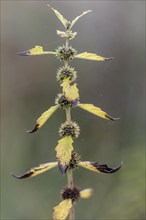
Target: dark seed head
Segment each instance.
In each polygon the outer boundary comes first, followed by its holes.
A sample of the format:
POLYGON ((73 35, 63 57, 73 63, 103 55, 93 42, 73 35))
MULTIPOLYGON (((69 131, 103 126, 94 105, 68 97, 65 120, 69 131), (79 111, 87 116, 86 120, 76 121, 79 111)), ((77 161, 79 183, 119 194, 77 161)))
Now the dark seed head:
POLYGON ((71 199, 73 203, 74 202, 76 201, 77 202, 79 200, 80 196, 80 191, 77 187, 73 187, 73 189, 72 189, 68 187, 66 187, 61 193, 61 195, 64 200, 67 199, 71 199))
POLYGON ((72 101, 68 101, 64 95, 62 94, 58 94, 57 98, 55 100, 55 104, 58 105, 58 104, 64 109, 68 107, 72 107, 70 108, 75 107, 78 105, 79 101, 79 99, 76 99, 72 101))
POLYGON ((64 66, 60 68, 57 70, 57 80, 61 82, 62 83, 64 79, 68 78, 70 81, 71 82, 73 82, 77 77, 77 73, 74 69, 74 68, 69 67, 71 66, 65 67, 64 66))
POLYGON ((72 155, 68 168, 73 169, 77 168, 79 165, 78 165, 80 161, 80 155, 78 153, 74 152, 73 151, 72 155))
POLYGON ((61 59, 59 60, 64 60, 64 61, 68 60, 72 60, 75 56, 77 53, 77 51, 73 48, 71 46, 66 49, 64 45, 62 47, 58 47, 57 51, 56 49, 56 54, 57 58, 61 59))
POLYGON ((61 137, 68 136, 73 136, 71 137, 75 138, 73 137, 78 138, 80 131, 80 129, 76 122, 72 122, 70 123, 66 122, 62 124, 59 130, 59 133, 61 137))

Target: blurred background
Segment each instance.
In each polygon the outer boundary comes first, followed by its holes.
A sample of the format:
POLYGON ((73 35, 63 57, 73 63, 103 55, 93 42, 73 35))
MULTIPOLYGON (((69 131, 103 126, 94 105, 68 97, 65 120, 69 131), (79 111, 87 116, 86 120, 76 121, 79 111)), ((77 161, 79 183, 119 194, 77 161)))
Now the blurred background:
POLYGON ((63 14, 65 18, 71 20, 85 11, 91 9, 92 11, 77 22, 72 31, 78 31, 77 37, 70 44, 80 52, 88 51, 107 57, 115 57, 111 62, 99 62, 75 59, 70 64, 79 72, 77 81, 80 92, 80 102, 85 103, 91 103, 100 107, 113 117, 120 117, 119 121, 112 123, 77 108, 72 110, 72 119, 80 125, 81 133, 78 139, 74 141, 74 148, 82 156, 82 160, 98 161, 112 167, 116 167, 123 161, 124 165, 119 172, 110 175, 94 173, 80 168, 74 172, 74 180, 76 185, 82 189, 90 187, 94 189, 94 194, 90 199, 80 201, 76 206, 76 219, 145 219, 145 152, 144 148, 145 128, 144 106, 145 102, 144 92, 145 50, 145 1, 21 1, 1 1, 1 102, 2 106, 1 115, 1 145, 1 219, 20 219, 51 219, 52 210, 61 200, 59 193, 66 185, 66 176, 62 176, 57 168, 33 178, 22 180, 17 180, 12 177, 11 173, 18 175, 37 165, 50 161, 55 161, 55 148, 59 139, 58 128, 65 120, 65 112, 60 108, 39 131, 33 134, 27 134, 26 130, 32 129, 36 120, 46 109, 53 105, 56 94, 61 92, 59 84, 56 80, 56 70, 64 64, 51 55, 27 57, 18 56, 17 53, 31 48, 37 45, 41 45, 47 50, 53 50, 65 42, 56 35, 56 30, 64 30, 62 25, 46 4, 49 3, 63 14))

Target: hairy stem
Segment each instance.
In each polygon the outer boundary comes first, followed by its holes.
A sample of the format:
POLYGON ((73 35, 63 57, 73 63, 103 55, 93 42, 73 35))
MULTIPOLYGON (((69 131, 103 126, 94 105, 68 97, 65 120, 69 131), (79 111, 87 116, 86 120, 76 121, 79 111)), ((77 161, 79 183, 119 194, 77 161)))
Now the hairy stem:
POLYGON ((71 123, 71 116, 70 107, 69 107, 67 108, 66 109, 66 119, 69 124, 71 123))
MULTIPOLYGON (((66 49, 67 51, 69 44, 69 40, 67 38, 65 44, 66 49)), ((65 60, 64 63, 65 67, 68 67, 68 60, 65 60)))
MULTIPOLYGON (((67 172, 67 177, 68 187, 72 189, 73 189, 73 173, 72 169, 68 169, 67 172)), ((66 119, 68 123, 71 123, 71 118, 70 107, 69 107, 67 108, 66 109, 66 119)), ((71 209, 69 214, 69 218, 70 220, 74 220, 75 219, 74 212, 75 214, 74 209, 74 204, 71 209)))
MULTIPOLYGON (((67 172, 67 173, 68 187, 72 189, 73 189, 73 174, 72 169, 68 169, 67 172)), ((75 216, 74 205, 73 205, 70 211, 69 215, 69 219, 71 220, 75 220, 75 216)))
POLYGON ((68 183, 68 187, 72 189, 73 187, 73 178, 72 169, 68 169, 67 174, 68 174, 67 177, 68 183))
POLYGON ((75 214, 74 209, 74 205, 73 205, 70 211, 69 215, 69 219, 71 220, 75 220, 75 214))
MULTIPOLYGON (((73 189, 73 174, 72 169, 68 169, 67 172, 67 177, 68 187, 72 189, 73 189)), ((69 106, 67 109, 66 107, 66 120, 70 125, 71 121, 71 110, 69 106)), ((71 209, 69 214, 69 218, 70 220, 74 220, 75 219, 74 208, 74 204, 71 209)), ((66 44, 65 42, 66 50, 67 50, 69 45, 69 41, 70 40, 66 39, 66 44)), ((66 61, 64 61, 65 68, 66 66, 67 68, 69 64, 67 63, 69 63, 67 59, 66 61)))

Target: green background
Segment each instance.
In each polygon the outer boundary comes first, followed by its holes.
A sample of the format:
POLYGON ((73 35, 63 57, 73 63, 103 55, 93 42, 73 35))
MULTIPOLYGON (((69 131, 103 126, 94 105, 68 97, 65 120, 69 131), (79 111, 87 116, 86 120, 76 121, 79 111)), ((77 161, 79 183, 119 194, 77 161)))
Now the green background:
MULTIPOLYGON (((81 155, 83 160, 97 161, 116 168, 123 160, 124 164, 120 171, 112 175, 99 174, 80 168, 74 172, 74 183, 82 189, 90 187, 94 189, 94 194, 89 200, 80 200, 76 207, 76 219, 136 219, 145 219, 145 152, 144 148, 145 128, 144 106, 145 102, 144 92, 145 82, 144 72, 145 68, 145 1, 53 1, 49 3, 64 15, 64 17, 71 20, 90 8, 92 12, 86 15, 77 22, 73 29, 78 32, 77 37, 70 43, 80 52, 88 51, 103 56, 116 58, 110 62, 99 62, 75 59, 70 63, 78 72, 78 86, 80 90, 80 102, 85 103, 92 103, 100 107, 113 117, 120 117, 119 121, 112 123, 77 108, 72 110, 72 119, 80 125, 81 133, 78 139, 74 143, 75 150, 81 155)), ((50 1, 8 1, 1 1, 1 98, 2 109, 1 114, 1 214, 1 220, 12 219, 18 220, 31 219, 51 219, 52 208, 61 201, 60 192, 66 185, 66 176, 62 176, 57 168, 33 178, 24 180, 15 180, 10 173, 20 174, 32 167, 50 161, 55 161, 55 147, 59 139, 58 128, 65 119, 65 112, 60 108, 39 131, 33 134, 27 134, 26 130, 33 128, 35 122, 41 113, 53 105, 56 94, 61 91, 59 84, 56 80, 56 70, 63 64, 52 55, 27 57, 18 56, 17 53, 31 48, 37 45, 41 45, 47 50, 53 50, 65 42, 56 35, 56 30, 65 30, 60 22, 46 4, 50 1)))

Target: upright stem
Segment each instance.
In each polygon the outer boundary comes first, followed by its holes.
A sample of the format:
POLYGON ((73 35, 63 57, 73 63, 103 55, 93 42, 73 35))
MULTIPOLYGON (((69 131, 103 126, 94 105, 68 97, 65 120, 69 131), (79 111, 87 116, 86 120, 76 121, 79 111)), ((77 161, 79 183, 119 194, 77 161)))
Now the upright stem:
POLYGON ((67 108, 66 109, 66 119, 69 124, 71 123, 71 118, 70 107, 69 107, 67 108))
POLYGON ((68 183, 68 187, 72 189, 73 187, 73 178, 72 169, 68 169, 67 174, 68 174, 67 177, 68 183))
POLYGON ((74 203, 72 207, 70 210, 69 216, 69 220, 75 220, 75 214, 74 203))
POLYGON ((67 50, 69 45, 69 40, 67 38, 66 41, 66 46, 65 44, 66 48, 67 50))
MULTIPOLYGON (((72 189, 73 189, 73 174, 72 169, 68 169, 67 172, 67 177, 68 187, 72 189)), ((66 110, 66 120, 70 125, 71 121, 71 111, 70 107, 67 107, 66 110)), ((74 212, 74 204, 71 209, 69 214, 69 218, 70 220, 74 220, 75 219, 74 212)), ((67 50, 69 45, 69 41, 70 40, 66 39, 66 44, 65 42, 66 50, 67 50)), ((65 68, 66 67, 68 67, 68 60, 64 61, 65 68)))
MULTIPOLYGON (((67 38, 65 44, 66 49, 67 51, 69 44, 69 40, 67 38)), ((68 60, 65 60, 64 63, 65 67, 68 67, 68 60)))
MULTIPOLYGON (((72 189, 73 189, 73 173, 72 169, 68 169, 67 172, 67 177, 68 187, 72 189)), ((66 109, 66 119, 68 123, 71 123, 71 118, 70 107, 69 107, 67 108, 66 109)), ((74 220, 75 219, 74 212, 74 205, 73 205, 70 211, 69 218, 70 220, 74 220)))

